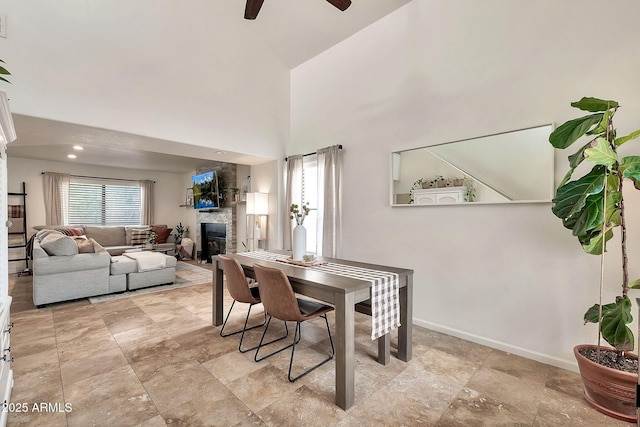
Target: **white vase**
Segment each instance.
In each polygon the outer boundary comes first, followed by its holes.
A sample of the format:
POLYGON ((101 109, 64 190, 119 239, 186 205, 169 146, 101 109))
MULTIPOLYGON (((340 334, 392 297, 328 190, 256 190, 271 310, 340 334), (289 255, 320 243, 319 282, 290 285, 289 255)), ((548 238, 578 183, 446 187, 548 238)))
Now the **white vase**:
POLYGON ((296 261, 302 261, 304 256, 306 253, 306 229, 300 224, 294 228, 293 233, 293 249, 292 259, 296 261))

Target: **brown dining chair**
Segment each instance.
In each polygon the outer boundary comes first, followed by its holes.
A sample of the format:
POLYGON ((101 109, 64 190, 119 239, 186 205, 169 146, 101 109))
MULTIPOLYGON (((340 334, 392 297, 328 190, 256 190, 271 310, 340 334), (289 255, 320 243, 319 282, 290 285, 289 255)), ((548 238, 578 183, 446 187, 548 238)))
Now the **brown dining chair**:
POLYGON ((333 307, 320 303, 303 299, 297 298, 287 277, 280 269, 267 267, 255 264, 254 269, 258 282, 262 303, 269 316, 262 338, 255 353, 254 360, 259 361, 264 359, 291 347, 291 354, 288 375, 289 382, 293 382, 333 359, 335 352, 327 317, 327 313, 333 310, 333 307), (316 365, 293 378, 291 374, 296 344, 301 340, 301 323, 321 316, 325 321, 331 346, 331 355, 316 365), (260 350, 264 346, 263 342, 273 317, 286 322, 296 322, 296 327, 292 344, 288 345, 265 356, 259 357, 260 350))
MULTIPOLYGON (((239 352, 244 353, 256 349, 258 346, 245 349, 242 348, 245 332, 254 329, 264 326, 267 320, 267 314, 265 309, 263 322, 257 325, 251 327, 247 327, 251 311, 254 305, 262 303, 258 287, 249 287, 248 282, 241 265, 236 259, 222 255, 217 255, 220 261, 226 278, 227 289, 233 301, 222 327, 220 331, 220 337, 227 337, 241 333, 241 337, 238 348, 239 352), (225 333, 225 327, 236 302, 249 304, 249 308, 245 320, 243 328, 233 332, 225 333)), ((288 327, 286 330, 287 334, 280 339, 284 339, 288 334, 288 327)))

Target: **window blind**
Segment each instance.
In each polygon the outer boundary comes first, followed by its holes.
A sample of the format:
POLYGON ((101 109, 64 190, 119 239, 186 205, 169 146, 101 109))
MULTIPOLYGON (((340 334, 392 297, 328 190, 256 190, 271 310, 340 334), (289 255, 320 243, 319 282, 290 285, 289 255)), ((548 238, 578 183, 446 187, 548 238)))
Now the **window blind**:
POLYGON ((138 182, 125 183, 100 179, 82 178, 73 178, 72 176, 69 189, 69 224, 104 225, 135 225, 141 223, 141 191, 138 182))

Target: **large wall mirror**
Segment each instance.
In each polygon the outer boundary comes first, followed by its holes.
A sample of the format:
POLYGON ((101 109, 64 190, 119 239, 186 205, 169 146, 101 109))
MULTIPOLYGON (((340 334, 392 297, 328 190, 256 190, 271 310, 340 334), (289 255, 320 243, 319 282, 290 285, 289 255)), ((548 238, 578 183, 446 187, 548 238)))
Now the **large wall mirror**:
POLYGON ((554 126, 552 124, 429 146, 392 153, 391 166, 392 175, 391 202, 393 206, 408 205, 516 203, 531 202, 550 202, 554 193, 554 149, 547 140, 554 126))

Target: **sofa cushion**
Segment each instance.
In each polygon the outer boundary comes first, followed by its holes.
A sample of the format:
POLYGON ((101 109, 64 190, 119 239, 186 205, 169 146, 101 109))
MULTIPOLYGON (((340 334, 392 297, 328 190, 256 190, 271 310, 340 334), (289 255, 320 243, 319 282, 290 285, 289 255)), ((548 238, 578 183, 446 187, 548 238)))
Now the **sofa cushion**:
POLYGON ((64 235, 61 232, 53 229, 41 229, 43 230, 39 230, 35 235, 35 238, 40 242, 42 242, 46 236, 50 235, 51 234, 60 235, 64 235))
POLYGON ((85 233, 88 238, 92 238, 102 246, 116 246, 125 245, 125 226, 85 226, 85 233))
POLYGON ((78 254, 74 256, 62 257, 50 257, 34 260, 34 276, 39 276, 42 281, 43 277, 50 274, 71 274, 75 272, 87 272, 86 278, 82 279, 88 284, 96 279, 89 270, 99 270, 103 269, 108 272, 110 257, 108 253, 103 252, 101 253, 90 253, 78 254))
POLYGON ((78 253, 91 253, 102 252, 107 251, 101 245, 92 238, 80 237, 74 237, 75 241, 78 247, 78 253))
POLYGON ((78 246, 72 237, 60 234, 56 234, 50 233, 41 241, 40 246, 51 256, 69 256, 78 254, 78 246))
POLYGON ((137 262, 134 260, 124 256, 116 256, 111 258, 110 274, 113 275, 125 274, 132 273, 137 271, 137 262))
POLYGON ((165 226, 151 226, 151 231, 155 232, 156 236, 155 242, 159 244, 160 243, 166 243, 168 238, 171 233, 172 229, 165 226))
POLYGON ((131 245, 140 245, 145 243, 149 237, 151 232, 151 228, 147 228, 143 229, 136 229, 132 230, 131 237, 131 245))

